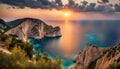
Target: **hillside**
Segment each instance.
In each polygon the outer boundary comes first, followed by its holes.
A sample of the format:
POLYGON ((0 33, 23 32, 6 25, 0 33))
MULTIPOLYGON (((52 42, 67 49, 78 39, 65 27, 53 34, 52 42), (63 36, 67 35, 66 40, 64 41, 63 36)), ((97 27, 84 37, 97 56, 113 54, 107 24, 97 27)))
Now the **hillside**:
MULTIPOLYGON (((54 37, 61 36, 60 27, 56 26, 57 27, 50 26, 52 25, 47 25, 46 23, 39 19, 31 18, 22 18, 24 19, 19 19, 9 22, 3 23, 6 25, 2 26, 7 28, 0 28, 3 29, 5 32, 5 34, 9 34, 16 35, 21 39, 25 41, 26 41, 30 38, 43 39, 41 38, 48 37, 54 37)), ((2 20, 1 23, 2 24, 3 24, 2 20)))
POLYGON ((39 48, 38 51, 34 52, 35 55, 36 53, 36 57, 33 57, 33 45, 27 42, 23 42, 22 40, 15 38, 17 37, 13 35, 9 35, 3 34, 1 31, 0 33, 0 69, 62 69, 61 63, 61 59, 60 57, 56 57, 56 59, 54 60, 48 57, 50 56, 46 53, 43 54, 45 55, 41 55, 42 53, 41 54, 39 48))
POLYGON ((70 69, 120 69, 120 44, 117 45, 113 47, 107 48, 99 48, 94 46, 90 44, 88 44, 86 48, 78 54, 75 60, 75 65, 70 69))

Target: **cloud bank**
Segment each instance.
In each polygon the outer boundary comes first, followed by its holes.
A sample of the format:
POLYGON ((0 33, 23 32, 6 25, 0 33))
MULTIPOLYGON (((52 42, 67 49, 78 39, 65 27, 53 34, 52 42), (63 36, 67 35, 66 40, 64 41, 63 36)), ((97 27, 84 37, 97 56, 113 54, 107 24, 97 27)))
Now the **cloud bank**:
POLYGON ((56 0, 52 1, 46 0, 0 0, 0 3, 5 4, 11 5, 12 6, 16 6, 20 8, 28 7, 33 8, 49 9, 59 9, 57 10, 66 9, 70 9, 74 11, 81 12, 92 12, 90 11, 95 12, 120 12, 120 4, 114 4, 116 5, 109 4, 109 0, 95 0, 101 5, 99 5, 95 3, 89 3, 86 1, 80 1, 80 3, 75 3, 75 0, 68 0, 68 4, 64 5, 63 4, 61 0, 56 0))

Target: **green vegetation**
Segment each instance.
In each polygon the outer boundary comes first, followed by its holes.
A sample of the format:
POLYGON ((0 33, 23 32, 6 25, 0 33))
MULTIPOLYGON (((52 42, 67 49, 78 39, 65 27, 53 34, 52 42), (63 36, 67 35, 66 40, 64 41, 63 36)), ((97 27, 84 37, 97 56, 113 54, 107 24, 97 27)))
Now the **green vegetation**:
POLYGON ((6 35, 2 33, 0 33, 0 44, 4 44, 3 45, 2 47, 7 49, 11 51, 12 53, 13 54, 8 54, 1 52, 0 53, 0 69, 62 69, 61 65, 61 61, 60 57, 58 57, 54 60, 53 60, 47 57, 50 56, 46 53, 45 52, 43 57, 40 53, 40 50, 38 50, 36 54, 36 58, 33 58, 33 45, 29 44, 31 43, 24 42, 19 39, 17 39, 17 36, 13 35, 6 35))
POLYGON ((33 59, 31 60, 27 59, 29 58, 27 57, 25 51, 24 53, 24 49, 23 51, 20 47, 14 47, 12 50, 12 54, 11 55, 7 54, 1 52, 0 55, 1 55, 0 60, 0 69, 62 69, 61 64, 61 59, 59 58, 55 58, 57 59, 53 61, 53 60, 47 57, 45 57, 49 59, 47 59, 43 58, 39 53, 38 57, 39 55, 38 60, 33 59))
POLYGON ((11 51, 13 47, 14 48, 16 46, 21 48, 22 49, 26 52, 26 56, 28 56, 31 60, 33 53, 33 47, 30 43, 26 42, 21 41, 23 40, 17 39, 17 36, 13 35, 6 35, 1 32, 0 37, 0 44, 4 44, 4 46, 3 47, 11 51))

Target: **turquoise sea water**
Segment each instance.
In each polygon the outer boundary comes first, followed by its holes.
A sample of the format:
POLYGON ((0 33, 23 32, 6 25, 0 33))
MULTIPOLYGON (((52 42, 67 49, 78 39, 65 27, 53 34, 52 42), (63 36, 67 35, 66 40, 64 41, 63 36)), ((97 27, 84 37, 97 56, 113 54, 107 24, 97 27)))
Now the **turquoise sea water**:
POLYGON ((118 43, 120 42, 119 39, 120 41, 120 20, 98 20, 94 21, 90 20, 92 21, 50 21, 52 22, 48 21, 48 22, 46 21, 47 24, 54 26, 60 26, 62 35, 62 37, 58 38, 60 37, 54 38, 46 38, 39 40, 33 39, 29 40, 32 41, 34 45, 34 49, 37 50, 39 47, 40 49, 40 50, 43 54, 43 52, 47 52, 53 59, 57 56, 61 56, 62 58, 62 66, 67 67, 69 67, 74 64, 73 61, 75 57, 79 52, 81 50, 85 48, 87 43, 90 43, 95 45, 99 47, 108 47, 113 46, 118 43))

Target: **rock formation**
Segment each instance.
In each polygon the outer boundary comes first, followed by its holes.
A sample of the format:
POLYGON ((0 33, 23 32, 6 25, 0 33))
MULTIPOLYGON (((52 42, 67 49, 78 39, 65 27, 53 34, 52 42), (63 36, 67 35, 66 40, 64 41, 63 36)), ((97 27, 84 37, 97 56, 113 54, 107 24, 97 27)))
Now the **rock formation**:
POLYGON ((61 36, 60 27, 56 26, 58 27, 53 27, 49 25, 48 25, 42 21, 38 19, 32 18, 22 18, 24 19, 19 19, 6 23, 10 28, 8 28, 10 29, 6 31, 5 34, 11 34, 16 35, 21 39, 25 41, 26 41, 30 38, 41 39, 45 37, 54 37, 61 36))
MULTIPOLYGON (((78 54, 75 60, 75 65, 70 69, 116 69, 115 66, 118 67, 119 66, 120 67, 119 65, 120 63, 120 45, 114 46, 116 47, 106 48, 99 48, 94 46, 90 44, 88 44, 86 48, 78 54)), ((118 69, 120 69, 118 68, 116 68, 118 69)))
POLYGON ((6 23, 4 20, 0 19, 0 31, 4 32, 6 30, 9 28, 10 28, 6 23))

